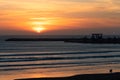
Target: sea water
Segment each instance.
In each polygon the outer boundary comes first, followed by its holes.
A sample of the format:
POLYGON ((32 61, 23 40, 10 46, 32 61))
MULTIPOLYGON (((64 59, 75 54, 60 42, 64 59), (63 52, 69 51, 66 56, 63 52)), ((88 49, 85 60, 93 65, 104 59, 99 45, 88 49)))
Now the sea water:
POLYGON ((43 41, 34 41, 23 42, 9 42, 3 41, 6 39, 2 37, 0 37, 0 79, 3 80, 11 80, 19 78, 27 78, 46 77, 59 77, 75 75, 82 74, 102 73, 108 73, 109 71, 109 69, 113 69, 114 72, 119 72, 120 70, 120 44, 91 44, 71 43, 67 43, 60 41, 49 41, 51 42, 43 41))

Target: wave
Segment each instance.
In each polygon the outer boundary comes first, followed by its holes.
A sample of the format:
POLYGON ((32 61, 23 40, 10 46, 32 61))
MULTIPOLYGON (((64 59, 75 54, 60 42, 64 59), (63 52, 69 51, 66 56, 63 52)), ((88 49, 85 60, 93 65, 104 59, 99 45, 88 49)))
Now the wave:
POLYGON ((90 61, 86 62, 80 62, 82 61, 74 62, 62 62, 52 63, 54 62, 50 63, 42 63, 34 64, 36 63, 32 64, 15 64, 9 65, 11 64, 7 65, 9 64, 4 65, 0 65, 0 67, 18 67, 23 66, 21 67, 28 66, 49 66, 53 65, 51 66, 56 65, 54 66, 59 65, 74 65, 72 64, 77 65, 85 66, 90 65, 88 66, 93 65, 97 65, 106 64, 113 63, 111 64, 116 64, 120 62, 120 60, 114 60, 110 61, 103 61, 89 62, 90 61))
MULTIPOLYGON (((91 63, 93 62, 89 63, 60 63, 48 64, 50 63, 44 64, 33 64, 19 65, 20 64, 16 65, 4 65, 0 66, 0 72, 1 71, 12 71, 16 70, 14 71, 18 70, 22 70, 35 69, 41 69, 50 68, 48 69, 53 68, 64 68, 75 67, 79 66, 78 67, 83 66, 87 66, 91 67, 89 66, 93 67, 100 66, 98 67, 105 65, 110 64, 112 63, 108 61, 109 62, 101 62, 91 63), (1 69, 2 66, 4 68, 1 69)), ((119 62, 117 61, 113 63, 112 64, 119 64, 119 62)), ((120 67, 116 67, 116 68, 120 68, 120 67)))
POLYGON ((58 52, 44 53, 45 52, 41 53, 42 52, 38 53, 40 52, 34 53, 36 52, 31 53, 33 52, 27 53, 22 54, 24 53, 20 54, 16 53, 2 53, 1 52, 0 57, 11 56, 37 56, 41 55, 39 56, 46 55, 61 55, 72 54, 76 55, 74 54, 98 54, 96 53, 104 54, 114 52, 120 52, 120 51, 90 51, 92 52, 88 51, 90 52, 58 52))
POLYGON ((16 58, 0 58, 0 62, 17 62, 30 61, 35 61, 48 60, 75 60, 88 59, 92 58, 93 59, 97 58, 98 59, 103 58, 101 59, 108 58, 119 58, 120 56, 120 55, 104 55, 100 56, 72 56, 74 57, 68 56, 62 56, 58 57, 60 56, 55 57, 57 56, 53 57, 55 56, 45 57, 30 57, 20 58, 14 57, 16 58))

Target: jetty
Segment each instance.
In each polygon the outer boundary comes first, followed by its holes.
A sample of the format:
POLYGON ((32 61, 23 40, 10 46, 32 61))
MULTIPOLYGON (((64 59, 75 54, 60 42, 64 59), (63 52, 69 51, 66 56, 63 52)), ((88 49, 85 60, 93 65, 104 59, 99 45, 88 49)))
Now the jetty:
POLYGON ((91 43, 94 44, 92 43, 102 44, 100 43, 107 44, 120 44, 120 37, 113 36, 111 37, 107 36, 109 37, 102 37, 105 35, 101 34, 92 34, 92 35, 88 37, 89 36, 86 36, 78 38, 79 37, 75 38, 11 38, 4 40, 7 41, 61 41, 75 43, 91 43))
POLYGON ((72 38, 11 38, 4 40, 7 41, 63 41, 74 40, 78 40, 80 39, 72 38))

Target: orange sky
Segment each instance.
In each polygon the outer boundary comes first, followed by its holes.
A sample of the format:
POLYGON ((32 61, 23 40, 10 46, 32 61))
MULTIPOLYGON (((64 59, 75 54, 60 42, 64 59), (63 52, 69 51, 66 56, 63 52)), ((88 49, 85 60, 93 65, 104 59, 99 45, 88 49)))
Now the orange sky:
POLYGON ((0 34, 3 35, 10 34, 8 35, 17 34, 28 34, 26 35, 36 34, 36 32, 41 32, 38 34, 44 34, 48 35, 49 34, 53 35, 54 34, 58 34, 63 35, 63 34, 67 35, 76 34, 85 34, 89 33, 100 32, 108 34, 111 34, 115 32, 117 34, 119 34, 120 24, 120 0, 0 0, 0 34))

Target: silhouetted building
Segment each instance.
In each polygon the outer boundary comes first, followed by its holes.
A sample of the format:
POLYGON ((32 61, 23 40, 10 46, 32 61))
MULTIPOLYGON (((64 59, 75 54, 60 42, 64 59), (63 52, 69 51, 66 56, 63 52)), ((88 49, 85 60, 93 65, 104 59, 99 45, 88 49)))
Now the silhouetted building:
POLYGON ((102 39, 103 38, 103 34, 92 34, 91 39, 102 39))

